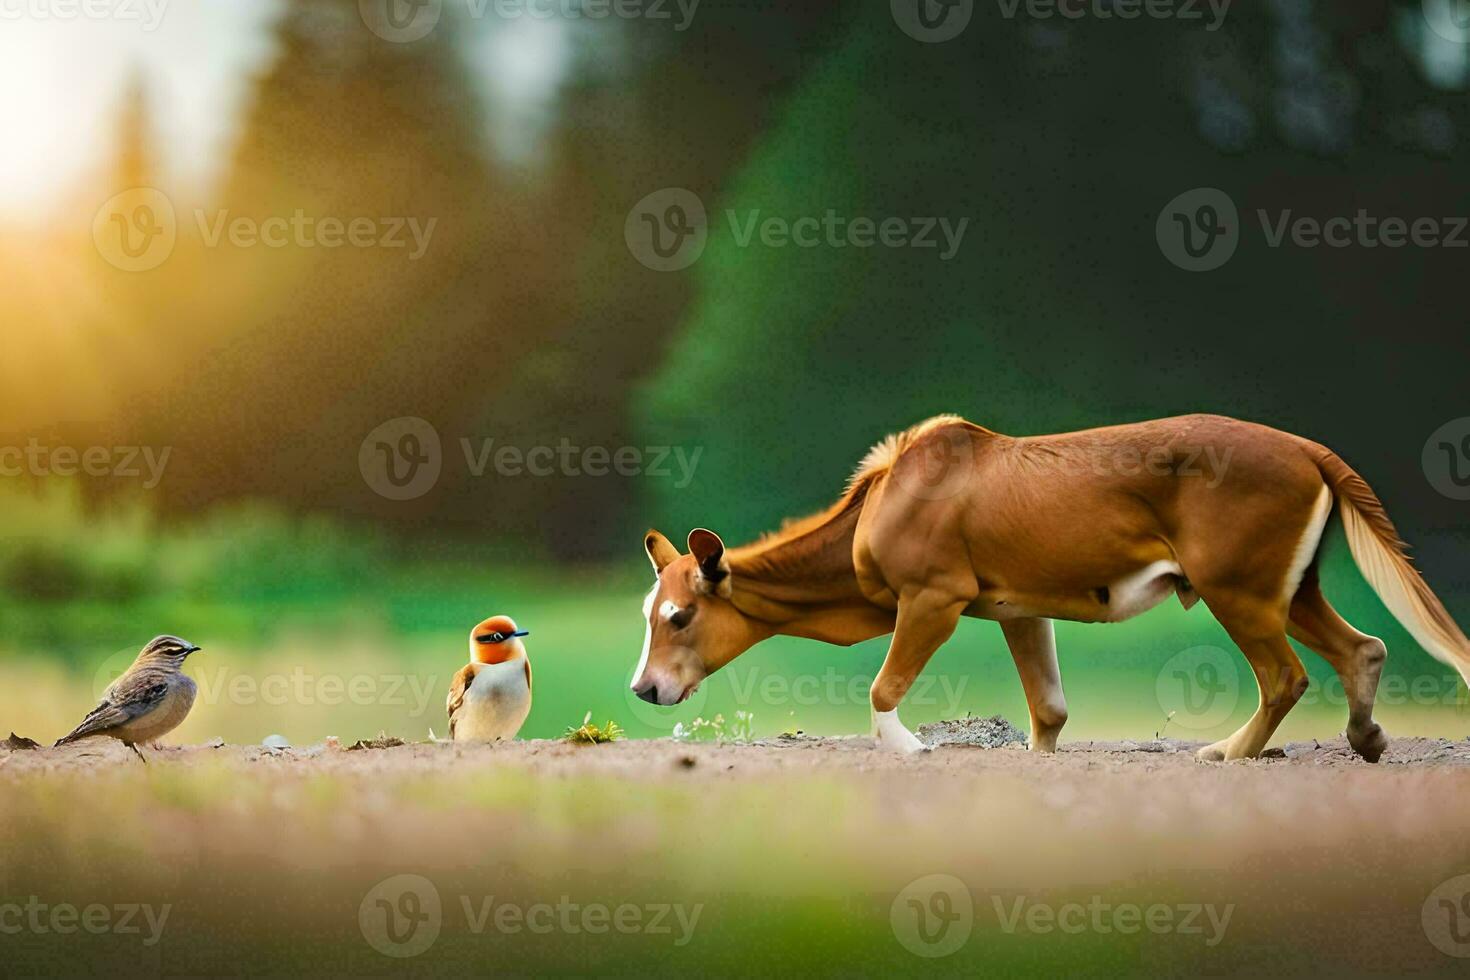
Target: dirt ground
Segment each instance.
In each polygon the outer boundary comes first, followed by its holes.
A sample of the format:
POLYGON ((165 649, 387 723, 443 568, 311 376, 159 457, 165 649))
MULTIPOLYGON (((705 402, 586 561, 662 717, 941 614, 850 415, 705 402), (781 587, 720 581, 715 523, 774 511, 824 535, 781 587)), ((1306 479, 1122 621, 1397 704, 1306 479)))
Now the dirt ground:
MULTIPOLYGON (((1002 722, 1007 730, 995 728, 989 718, 922 726, 917 733, 932 750, 911 757, 876 751, 871 738, 860 736, 819 737, 802 734, 735 743, 677 742, 670 740, 628 740, 594 746, 569 745, 559 740, 524 740, 488 746, 420 742, 403 743, 396 739, 352 748, 335 742, 283 747, 224 745, 146 747, 146 758, 171 767, 210 764, 281 767, 341 775, 370 771, 375 775, 420 775, 473 762, 528 769, 544 776, 594 775, 659 780, 710 778, 742 780, 809 769, 826 773, 894 773, 907 775, 1004 773, 1040 783, 1065 775, 1103 772, 1179 780, 1217 781, 1219 772, 1285 773, 1304 766, 1338 768, 1344 784, 1375 779, 1374 772, 1428 772, 1470 765, 1470 739, 1395 738, 1376 767, 1357 758, 1342 736, 1269 748, 1260 760, 1200 764, 1192 755, 1204 742, 1171 739, 1062 742, 1054 756, 1025 752, 1024 734, 1002 722)), ((101 738, 65 748, 10 749, 0 742, 0 778, 27 774, 92 772, 102 764, 141 765, 136 757, 116 742, 101 738)))
MULTIPOLYGON (((493 950, 503 972, 867 975, 1010 973, 1284 975, 1461 975, 1470 942, 1470 742, 1400 737, 1376 766, 1361 762, 1341 739, 1294 744, 1255 762, 1196 763, 1188 741, 1065 742, 1054 756, 1029 754, 1004 727, 986 727, 966 744, 964 729, 921 729, 921 737, 951 742, 911 758, 877 752, 867 737, 785 737, 735 745, 629 741, 587 747, 539 740, 489 746, 419 743, 378 748, 195 746, 154 749, 146 766, 119 744, 98 740, 60 749, 0 750, 0 882, 9 894, 159 896, 179 909, 148 963, 160 973, 277 972, 313 968, 362 973, 483 967, 488 941, 449 897, 642 896, 706 907, 689 945, 673 948, 652 937, 495 936, 493 950), (371 937, 365 896, 408 873, 444 895, 443 930, 427 951, 395 961, 371 937), (1129 932, 1101 911, 1078 935, 1047 923, 1071 909, 1199 908, 1221 916, 1218 934, 1129 932), (965 942, 940 957, 912 938, 905 910, 937 902, 934 881, 946 882, 965 906, 965 942), (1037 921, 1012 914, 1042 904, 1037 921)), ((83 947, 89 969, 119 969, 125 945, 65 946, 57 935, 2 937, 23 974, 60 968, 83 947)))

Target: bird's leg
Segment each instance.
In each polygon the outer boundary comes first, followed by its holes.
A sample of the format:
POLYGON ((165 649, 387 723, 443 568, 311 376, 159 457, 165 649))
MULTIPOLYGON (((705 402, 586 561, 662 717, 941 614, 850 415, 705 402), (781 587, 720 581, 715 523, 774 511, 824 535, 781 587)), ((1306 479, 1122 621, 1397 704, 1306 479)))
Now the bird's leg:
POLYGON ((130 742, 126 744, 133 750, 146 766, 148 761, 136 744, 130 742))

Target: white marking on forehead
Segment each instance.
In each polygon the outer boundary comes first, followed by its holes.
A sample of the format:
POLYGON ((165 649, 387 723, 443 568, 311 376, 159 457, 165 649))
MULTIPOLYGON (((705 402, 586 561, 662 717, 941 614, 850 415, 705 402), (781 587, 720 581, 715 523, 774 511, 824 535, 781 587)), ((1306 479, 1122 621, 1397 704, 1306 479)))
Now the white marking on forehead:
POLYGON ((666 600, 659 608, 659 612, 661 617, 666 620, 671 620, 680 610, 679 605, 671 600, 666 600))

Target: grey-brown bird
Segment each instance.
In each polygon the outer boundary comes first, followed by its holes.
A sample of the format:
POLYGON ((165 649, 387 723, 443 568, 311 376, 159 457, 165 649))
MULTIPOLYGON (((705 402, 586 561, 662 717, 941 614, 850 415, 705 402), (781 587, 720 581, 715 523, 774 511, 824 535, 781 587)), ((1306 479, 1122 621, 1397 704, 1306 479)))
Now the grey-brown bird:
POLYGON ((96 736, 110 736, 124 743, 147 763, 137 743, 150 743, 177 727, 186 717, 195 699, 197 689, 194 681, 181 671, 185 659, 201 648, 176 636, 164 635, 155 638, 146 645, 130 667, 107 688, 100 701, 73 731, 54 743, 59 746, 96 736))

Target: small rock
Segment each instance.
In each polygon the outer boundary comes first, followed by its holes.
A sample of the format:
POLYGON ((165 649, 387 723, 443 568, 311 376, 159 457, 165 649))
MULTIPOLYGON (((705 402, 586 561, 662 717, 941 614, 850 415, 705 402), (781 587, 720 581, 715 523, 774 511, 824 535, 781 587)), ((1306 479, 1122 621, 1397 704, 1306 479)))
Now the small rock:
POLYGON ((369 740, 360 740, 349 747, 347 751, 385 749, 400 746, 406 744, 402 739, 389 735, 381 731, 377 737, 369 740))
POLYGON ((40 748, 39 743, 29 738, 20 736, 12 731, 8 738, 2 743, 6 749, 14 751, 17 750, 34 750, 40 748))
POLYGON ((222 737, 217 736, 203 743, 203 747, 216 749, 224 747, 225 743, 222 737))
POLYGON ((680 768, 689 769, 696 766, 696 759, 690 755, 685 755, 677 758, 677 764, 680 768))
POLYGON ((266 737, 261 744, 266 748, 274 750, 280 750, 290 748, 290 743, 284 736, 277 734, 273 734, 266 737))

